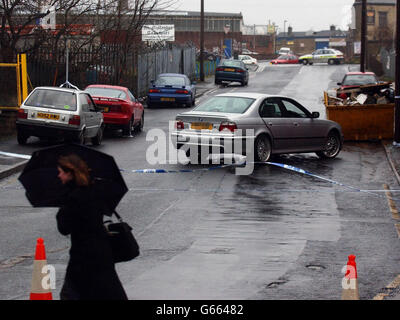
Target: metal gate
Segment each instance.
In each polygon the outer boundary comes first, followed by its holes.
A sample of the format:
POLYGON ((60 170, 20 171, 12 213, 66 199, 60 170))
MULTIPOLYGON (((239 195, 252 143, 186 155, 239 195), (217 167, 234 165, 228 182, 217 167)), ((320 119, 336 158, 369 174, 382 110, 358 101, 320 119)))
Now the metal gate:
POLYGON ((0 63, 0 68, 2 68, 0 80, 0 109, 7 109, 14 110, 18 109, 27 96, 28 94, 28 85, 27 87, 28 80, 27 71, 26 54, 18 54, 16 63, 0 63), (11 87, 15 83, 15 92, 13 95, 11 87))

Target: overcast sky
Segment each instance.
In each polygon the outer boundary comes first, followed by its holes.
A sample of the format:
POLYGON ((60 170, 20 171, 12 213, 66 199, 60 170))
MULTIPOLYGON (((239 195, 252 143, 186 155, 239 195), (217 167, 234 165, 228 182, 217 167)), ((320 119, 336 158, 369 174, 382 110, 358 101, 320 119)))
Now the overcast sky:
MULTIPOLYGON (((278 32, 283 32, 284 24, 284 20, 287 20, 286 25, 286 31, 289 25, 293 27, 293 31, 305 31, 312 30, 317 31, 324 30, 328 30, 331 24, 343 30, 348 30, 348 25, 351 21, 351 10, 354 0, 254 0, 204 0, 205 11, 211 12, 242 13, 245 26, 256 24, 265 25, 269 22, 274 23, 279 27, 278 32)), ((200 0, 177 0, 177 4, 171 9, 193 11, 200 11, 200 0)))

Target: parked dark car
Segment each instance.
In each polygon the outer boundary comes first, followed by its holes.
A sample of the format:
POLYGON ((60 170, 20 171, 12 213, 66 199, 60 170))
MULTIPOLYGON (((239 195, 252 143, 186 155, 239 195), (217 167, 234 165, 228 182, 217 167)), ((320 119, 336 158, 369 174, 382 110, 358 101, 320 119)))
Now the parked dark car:
POLYGON ((156 105, 179 105, 187 107, 196 105, 195 104, 196 86, 196 82, 191 82, 189 78, 185 74, 169 73, 166 73, 157 75, 157 79, 152 81, 152 85, 148 91, 147 100, 147 106, 150 108, 156 105))
POLYGON ((378 84, 380 82, 374 72, 349 72, 347 73, 346 73, 342 81, 337 83, 337 85, 341 87, 339 87, 337 93, 337 97, 344 99, 351 95, 349 93, 341 92, 343 90, 349 89, 353 89, 357 88, 362 85, 374 84, 378 84))
POLYGON ((249 73, 247 68, 243 61, 239 60, 229 59, 223 59, 219 65, 216 69, 215 78, 215 84, 219 85, 224 82, 239 82, 243 86, 248 85, 249 77, 249 73))

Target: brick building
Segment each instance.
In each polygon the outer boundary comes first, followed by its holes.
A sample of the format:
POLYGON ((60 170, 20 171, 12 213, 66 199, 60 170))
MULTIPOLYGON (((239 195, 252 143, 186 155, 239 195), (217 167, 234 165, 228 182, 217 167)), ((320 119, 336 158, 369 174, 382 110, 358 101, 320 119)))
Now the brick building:
MULTIPOLYGON (((240 53, 243 48, 246 48, 264 55, 273 54, 273 37, 266 32, 267 26, 245 26, 243 23, 243 17, 241 13, 224 13, 204 12, 204 46, 206 51, 222 53, 225 39, 232 39, 232 50, 240 53)), ((149 17, 146 24, 171 24, 175 25, 175 42, 180 43, 191 41, 199 48, 200 46, 200 12, 182 11, 155 11, 149 17)))

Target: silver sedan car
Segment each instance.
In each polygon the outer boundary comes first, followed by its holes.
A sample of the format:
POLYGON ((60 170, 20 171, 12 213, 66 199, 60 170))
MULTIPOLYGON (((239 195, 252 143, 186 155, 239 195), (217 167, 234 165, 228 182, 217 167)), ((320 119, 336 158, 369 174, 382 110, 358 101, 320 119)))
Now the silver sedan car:
POLYGON ((254 93, 229 93, 213 96, 190 111, 178 114, 175 120, 175 128, 171 134, 172 141, 178 149, 183 147, 187 149, 194 147, 206 148, 211 153, 227 153, 247 155, 250 150, 256 161, 266 162, 272 154, 303 153, 314 152, 321 158, 335 158, 339 153, 343 144, 343 137, 341 126, 334 121, 319 119, 319 113, 309 111, 294 99, 283 96, 254 93))

